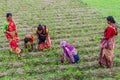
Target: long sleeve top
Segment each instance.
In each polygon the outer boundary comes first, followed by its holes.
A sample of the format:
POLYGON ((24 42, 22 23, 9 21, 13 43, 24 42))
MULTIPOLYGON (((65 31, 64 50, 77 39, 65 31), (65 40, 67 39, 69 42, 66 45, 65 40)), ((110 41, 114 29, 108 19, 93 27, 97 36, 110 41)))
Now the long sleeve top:
POLYGON ((106 40, 107 40, 112 37, 117 35, 118 34, 115 27, 111 26, 108 26, 104 32, 104 36, 106 40))

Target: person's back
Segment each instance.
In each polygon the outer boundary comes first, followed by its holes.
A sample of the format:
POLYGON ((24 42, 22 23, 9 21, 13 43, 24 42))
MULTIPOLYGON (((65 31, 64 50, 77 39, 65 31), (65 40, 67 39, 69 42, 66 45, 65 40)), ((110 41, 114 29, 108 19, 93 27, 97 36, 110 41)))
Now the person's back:
POLYGON ((79 58, 77 50, 73 47, 75 46, 72 46, 65 41, 61 41, 60 44, 60 45, 63 49, 64 50, 64 54, 62 55, 64 55, 61 60, 61 62, 64 62, 64 59, 67 59, 68 62, 73 63, 79 62, 79 58), (64 58, 63 59, 63 57, 64 57, 64 58))
POLYGON ((28 44, 29 42, 31 46, 31 50, 33 50, 33 48, 34 36, 30 34, 28 35, 26 35, 24 39, 24 47, 27 48, 28 44))

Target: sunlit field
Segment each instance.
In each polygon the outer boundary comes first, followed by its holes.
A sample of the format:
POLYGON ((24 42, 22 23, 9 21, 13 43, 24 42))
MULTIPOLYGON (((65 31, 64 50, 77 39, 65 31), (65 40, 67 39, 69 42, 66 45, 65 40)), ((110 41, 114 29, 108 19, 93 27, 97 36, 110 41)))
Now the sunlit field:
MULTIPOLYGON (((13 18, 17 26, 17 30, 20 38, 21 40, 19 44, 20 48, 24 50, 21 59, 18 59, 16 54, 10 52, 9 44, 1 28, 0 30, 1 34, 0 35, 0 80, 119 80, 120 78, 120 38, 118 35, 116 38, 115 54, 114 63, 113 67, 109 69, 110 68, 101 68, 98 64, 98 58, 100 50, 99 46, 100 38, 103 34, 104 29, 107 27, 106 18, 107 16, 111 15, 115 18, 118 25, 118 29, 119 31, 120 17, 120 4, 119 6, 120 0, 66 0, 0 0, 0 29, 5 21, 5 16, 7 12, 11 12, 13 14, 13 18), (52 42, 52 46, 50 49, 46 49, 43 51, 39 51, 35 49, 34 51, 30 52, 28 52, 28 50, 23 48, 23 39, 26 34, 31 33, 35 35, 36 27, 37 29, 38 24, 46 24, 49 29, 49 33, 51 37, 52 42), (58 42, 63 40, 67 41, 71 44, 75 46, 81 59, 80 63, 76 64, 61 63, 60 61, 61 55, 63 52, 58 43, 58 42)), ((37 45, 37 38, 34 42, 34 47, 38 46, 37 45)))

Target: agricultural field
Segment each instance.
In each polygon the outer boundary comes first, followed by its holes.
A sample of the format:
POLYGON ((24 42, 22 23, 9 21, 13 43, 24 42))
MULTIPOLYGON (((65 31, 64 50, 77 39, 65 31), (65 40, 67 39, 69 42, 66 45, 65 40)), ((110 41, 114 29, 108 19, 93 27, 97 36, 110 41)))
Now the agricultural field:
MULTIPOLYGON (((35 35, 36 27, 40 24, 46 24, 49 29, 49 33, 51 37, 52 42, 52 46, 50 49, 46 49, 43 51, 34 50, 34 51, 29 53, 27 49, 23 51, 21 59, 18 59, 16 54, 14 53, 10 53, 9 48, 9 44, 4 35, 2 29, 0 29, 1 34, 0 35, 0 80, 120 80, 120 38, 118 35, 116 38, 115 56, 114 61, 114 66, 111 68, 101 68, 98 64, 98 57, 100 49, 99 48, 99 42, 104 30, 107 26, 105 18, 109 15, 110 15, 114 16, 117 22, 118 26, 118 30, 119 30, 120 18, 119 14, 120 12, 120 5, 119 7, 120 0, 66 0, 0 0, 0 28, 1 28, 5 20, 5 16, 7 12, 9 12, 13 13, 13 18, 17 26, 17 29, 21 40, 19 44, 21 49, 23 49, 23 39, 25 35, 31 33, 35 35), (63 52, 59 45, 58 46, 58 42, 64 40, 65 40, 69 42, 76 47, 79 53, 78 53, 81 59, 80 63, 76 64, 61 63, 60 61, 61 55, 63 52)), ((35 43, 37 45, 36 40, 35 43)))

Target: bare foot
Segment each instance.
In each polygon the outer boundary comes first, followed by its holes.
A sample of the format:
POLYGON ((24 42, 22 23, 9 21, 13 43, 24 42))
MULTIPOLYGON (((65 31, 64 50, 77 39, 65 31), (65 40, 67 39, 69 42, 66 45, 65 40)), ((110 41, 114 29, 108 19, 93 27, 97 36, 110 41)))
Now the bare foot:
POLYGON ((21 48, 21 52, 18 54, 18 58, 20 58, 23 50, 21 48))

